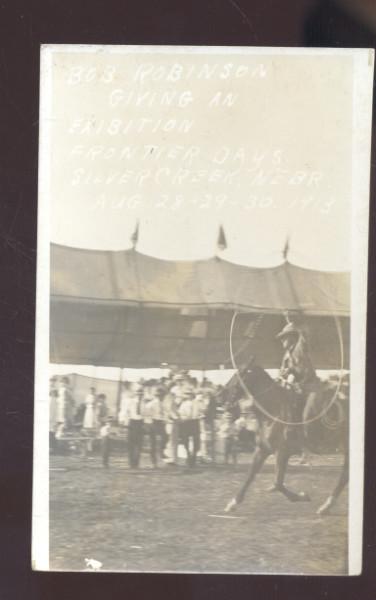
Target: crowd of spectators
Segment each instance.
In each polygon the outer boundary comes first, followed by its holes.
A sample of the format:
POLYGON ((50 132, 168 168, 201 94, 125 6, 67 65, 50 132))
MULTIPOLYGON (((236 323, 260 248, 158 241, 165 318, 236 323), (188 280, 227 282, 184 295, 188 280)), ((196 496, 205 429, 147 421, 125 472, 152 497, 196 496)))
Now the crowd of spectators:
MULTIPOLYGON (((50 443, 53 451, 59 444, 59 440, 72 439, 72 432, 86 440, 86 447, 91 452, 95 440, 101 440, 103 464, 108 467, 113 440, 121 438, 126 442, 129 466, 133 469, 139 468, 143 450, 148 447, 151 464, 155 469, 162 462, 168 465, 176 465, 183 456, 189 467, 194 467, 198 458, 205 463, 215 462, 219 446, 226 462, 236 463, 239 449, 251 451, 257 442, 260 431, 260 425, 255 413, 253 398, 249 395, 239 395, 239 387, 217 385, 204 376, 200 381, 187 371, 172 369, 169 374, 158 379, 141 379, 137 382, 123 381, 114 413, 110 415, 106 394, 98 393, 95 387, 90 387, 84 402, 77 406, 68 377, 52 378, 50 384, 50 443)), ((332 394, 336 392, 339 399, 344 398, 349 384, 347 375, 339 379, 339 374, 333 374, 326 381, 325 386, 332 394)))
POLYGON ((167 376, 156 379, 141 379, 136 382, 124 381, 121 385, 121 392, 118 399, 116 414, 110 414, 105 394, 98 393, 94 386, 90 388, 84 402, 77 407, 68 377, 53 377, 50 382, 50 426, 51 446, 56 447, 56 441, 66 438, 74 431, 91 439, 101 439, 103 464, 108 467, 111 450, 111 439, 125 431, 129 465, 133 470, 139 467, 143 449, 147 440, 152 467, 156 467, 162 462, 168 465, 177 465, 183 454, 188 467, 194 467, 198 458, 207 463, 215 461, 218 443, 222 444, 224 460, 236 462, 237 450, 239 443, 245 448, 253 446, 258 429, 258 424, 253 411, 252 399, 236 397, 224 386, 215 384, 206 377, 199 380, 186 371, 172 369, 167 376))

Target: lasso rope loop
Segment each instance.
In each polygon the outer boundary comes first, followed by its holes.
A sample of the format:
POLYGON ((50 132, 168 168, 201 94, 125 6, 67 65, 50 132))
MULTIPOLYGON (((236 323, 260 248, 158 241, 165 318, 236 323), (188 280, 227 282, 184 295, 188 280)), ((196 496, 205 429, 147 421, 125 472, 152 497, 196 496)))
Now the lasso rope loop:
MULTIPOLYGON (((234 370, 235 370, 241 386, 248 398, 252 399, 257 409, 265 416, 269 419, 285 426, 302 426, 310 424, 323 418, 334 404, 337 400, 343 377, 344 352, 342 332, 338 317, 333 312, 333 317, 335 321, 338 336, 340 353, 340 376, 333 396, 325 408, 320 413, 309 419, 303 421, 293 422, 283 420, 273 415, 262 406, 253 395, 251 395, 244 381, 236 364, 233 349, 232 341, 234 326, 238 314, 235 310, 231 321, 229 341, 231 362, 234 370)), ((272 386, 263 392, 266 393, 272 386)), ((260 321, 258 321, 255 327, 257 327, 260 321)))
POLYGON ((326 428, 334 431, 344 422, 345 418, 344 411, 341 403, 336 400, 333 405, 336 409, 338 414, 337 419, 331 418, 328 413, 323 416, 321 420, 323 424, 326 428))

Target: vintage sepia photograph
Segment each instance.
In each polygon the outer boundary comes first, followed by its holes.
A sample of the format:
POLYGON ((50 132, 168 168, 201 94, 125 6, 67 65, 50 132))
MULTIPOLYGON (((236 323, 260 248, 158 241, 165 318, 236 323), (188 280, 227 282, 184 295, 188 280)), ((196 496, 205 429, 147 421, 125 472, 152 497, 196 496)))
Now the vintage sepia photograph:
POLYGON ((285 48, 45 45, 41 51, 40 126, 32 562, 35 570, 76 571, 337 575, 358 575, 362 568, 366 300, 371 119, 374 54, 372 50, 285 48))

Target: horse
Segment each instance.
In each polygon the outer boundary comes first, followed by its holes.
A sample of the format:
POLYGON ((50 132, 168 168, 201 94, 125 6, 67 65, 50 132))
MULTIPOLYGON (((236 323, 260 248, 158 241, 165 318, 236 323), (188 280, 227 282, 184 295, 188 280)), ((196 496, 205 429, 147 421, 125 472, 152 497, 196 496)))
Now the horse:
POLYGON ((232 385, 236 385, 239 391, 240 381, 255 399, 255 408, 266 432, 259 440, 245 481, 238 492, 226 506, 225 512, 233 511, 242 502, 249 487, 260 470, 268 456, 275 453, 275 481, 270 490, 281 492, 290 502, 311 501, 307 492, 290 490, 284 482, 289 460, 292 455, 299 453, 305 448, 314 453, 333 451, 342 446, 344 457, 343 465, 337 482, 332 492, 318 509, 316 514, 323 515, 328 513, 347 484, 349 475, 349 403, 348 395, 341 394, 341 399, 338 399, 338 390, 325 390, 323 382, 321 382, 322 392, 316 401, 308 420, 302 424, 304 401, 301 395, 284 387, 270 376, 264 369, 252 363, 233 377, 232 385), (265 414, 270 426, 266 429, 265 414))

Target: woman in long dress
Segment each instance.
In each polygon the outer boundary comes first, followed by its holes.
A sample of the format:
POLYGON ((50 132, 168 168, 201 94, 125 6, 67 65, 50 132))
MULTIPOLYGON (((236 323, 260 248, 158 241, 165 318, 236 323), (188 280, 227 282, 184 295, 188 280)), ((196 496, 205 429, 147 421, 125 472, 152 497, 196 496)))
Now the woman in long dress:
POLYGON ((91 387, 88 395, 86 396, 85 403, 86 408, 83 423, 83 428, 89 430, 94 430, 98 426, 96 410, 97 399, 96 398, 96 391, 94 387, 91 387))
POLYGON ((62 377, 58 390, 56 400, 56 414, 55 412, 56 423, 62 425, 66 428, 71 425, 71 413, 72 397, 69 388, 69 379, 66 377, 62 377))

